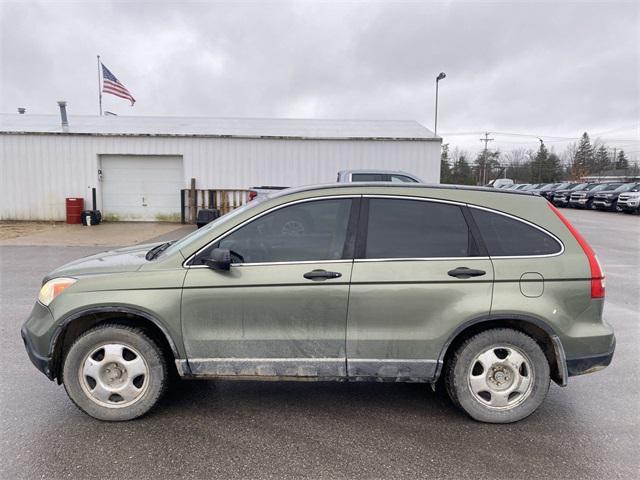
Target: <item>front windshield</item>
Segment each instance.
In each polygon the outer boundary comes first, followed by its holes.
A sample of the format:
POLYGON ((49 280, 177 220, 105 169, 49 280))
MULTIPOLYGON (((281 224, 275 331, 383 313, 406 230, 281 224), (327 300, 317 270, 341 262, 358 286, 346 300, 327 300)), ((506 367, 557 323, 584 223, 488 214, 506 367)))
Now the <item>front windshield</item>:
POLYGON ((608 186, 605 184, 596 184, 598 185, 594 185, 593 188, 588 189, 594 192, 603 190, 604 189, 608 186))
POLYGON ((248 203, 226 214, 221 216, 199 229, 189 234, 172 244, 168 249, 163 252, 163 255, 172 254, 177 251, 205 236, 214 228, 223 223, 226 222, 259 205, 264 199, 254 199, 248 203))
POLYGON ((616 183, 614 184, 609 184, 605 186, 606 187, 601 190, 603 191, 613 191, 618 189, 623 184, 616 183))
POLYGON ((614 190, 617 192, 623 192, 631 190, 635 185, 636 184, 629 183, 627 184, 623 184, 619 186, 619 187, 614 190))
POLYGON ((572 187, 571 190, 576 190, 589 189, 586 187, 590 186, 588 184, 584 183, 580 184, 578 184, 572 187))

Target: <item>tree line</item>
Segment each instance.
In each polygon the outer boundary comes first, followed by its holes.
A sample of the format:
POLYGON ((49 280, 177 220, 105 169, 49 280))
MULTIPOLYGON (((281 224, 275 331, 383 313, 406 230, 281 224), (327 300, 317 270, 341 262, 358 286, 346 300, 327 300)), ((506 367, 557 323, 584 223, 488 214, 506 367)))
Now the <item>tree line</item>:
POLYGON ((610 148, 600 141, 592 142, 586 131, 578 142, 568 146, 561 156, 548 149, 541 139, 537 150, 518 149, 506 152, 494 151, 487 149, 479 152, 473 161, 467 152, 456 149, 450 149, 448 144, 442 145, 441 162, 441 183, 483 185, 496 178, 508 177, 519 183, 547 183, 565 180, 576 180, 589 175, 601 175, 610 170, 623 170, 627 175, 640 173, 637 163, 630 165, 625 153, 622 149, 610 148))

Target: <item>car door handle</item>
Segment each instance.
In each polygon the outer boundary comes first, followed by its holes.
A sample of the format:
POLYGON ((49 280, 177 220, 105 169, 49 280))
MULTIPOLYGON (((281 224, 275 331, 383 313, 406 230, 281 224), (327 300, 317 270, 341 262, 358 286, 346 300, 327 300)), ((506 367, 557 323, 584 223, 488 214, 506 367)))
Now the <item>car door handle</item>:
POLYGON ((448 271, 448 275, 454 277, 458 278, 465 279, 478 276, 482 276, 486 274, 486 272, 482 270, 472 269, 465 267, 459 267, 452 270, 448 271))
POLYGON ((317 281, 323 281, 327 279, 339 278, 343 275, 338 272, 325 271, 321 269, 317 269, 306 273, 302 276, 307 279, 317 281))

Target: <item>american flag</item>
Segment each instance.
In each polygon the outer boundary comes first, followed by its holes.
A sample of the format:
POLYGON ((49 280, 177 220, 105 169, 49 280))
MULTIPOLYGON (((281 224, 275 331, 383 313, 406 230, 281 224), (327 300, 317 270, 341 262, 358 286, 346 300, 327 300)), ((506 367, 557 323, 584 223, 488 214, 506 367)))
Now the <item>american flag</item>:
POLYGON ((116 77, 112 73, 104 64, 101 64, 103 77, 103 85, 102 92, 112 94, 121 98, 127 99, 131 102, 131 106, 134 106, 135 100, 131 94, 122 83, 120 83, 116 77))

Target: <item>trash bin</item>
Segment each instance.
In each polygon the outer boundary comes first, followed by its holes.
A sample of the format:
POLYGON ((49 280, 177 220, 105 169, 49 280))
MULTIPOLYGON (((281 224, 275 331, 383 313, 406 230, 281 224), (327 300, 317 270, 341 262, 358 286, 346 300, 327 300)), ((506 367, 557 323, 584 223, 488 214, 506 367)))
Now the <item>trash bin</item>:
POLYGON ((196 219, 197 228, 200 228, 214 220, 220 216, 220 213, 218 209, 200 209, 197 214, 197 221, 196 219))

